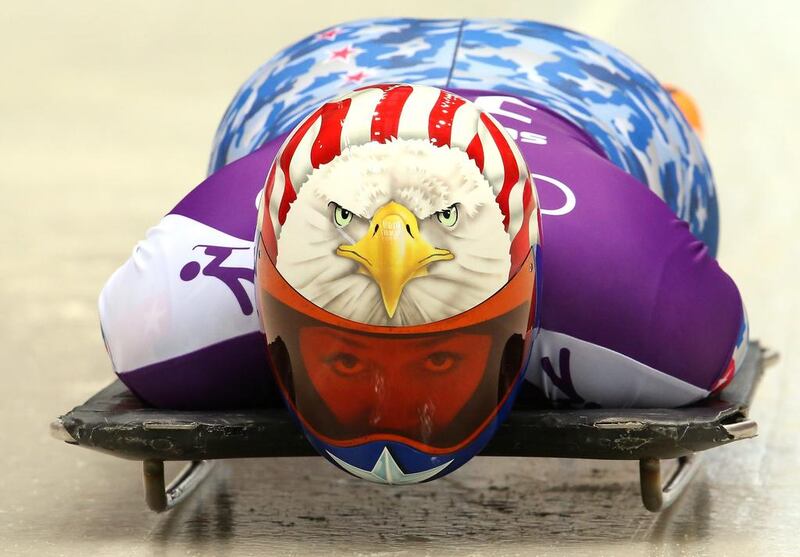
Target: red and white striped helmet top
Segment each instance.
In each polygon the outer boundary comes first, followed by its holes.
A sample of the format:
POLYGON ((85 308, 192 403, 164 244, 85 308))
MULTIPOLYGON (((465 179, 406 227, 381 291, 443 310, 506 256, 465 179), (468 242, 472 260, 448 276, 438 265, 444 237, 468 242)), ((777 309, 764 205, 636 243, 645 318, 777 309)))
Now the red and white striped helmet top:
POLYGON ((372 142, 385 142, 394 138, 409 139, 427 139, 434 145, 461 149, 473 160, 491 187, 504 218, 503 224, 511 239, 511 275, 515 272, 525 259, 532 245, 540 244, 541 221, 535 189, 527 166, 519 150, 502 126, 496 120, 469 101, 449 92, 431 86, 398 84, 377 84, 361 88, 322 105, 299 124, 288 137, 277 154, 266 181, 262 213, 258 220, 267 253, 274 262, 277 256, 277 239, 297 193, 313 170, 329 162, 347 147, 372 142))

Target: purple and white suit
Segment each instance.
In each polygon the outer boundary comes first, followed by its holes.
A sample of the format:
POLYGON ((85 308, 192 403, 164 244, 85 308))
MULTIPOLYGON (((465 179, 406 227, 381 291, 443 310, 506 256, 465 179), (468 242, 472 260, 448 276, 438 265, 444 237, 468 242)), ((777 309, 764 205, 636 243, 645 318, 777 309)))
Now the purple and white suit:
MULTIPOLYGON (((525 376, 550 398, 611 407, 678 407, 704 398, 731 378, 747 348, 747 322, 739 291, 699 239, 694 220, 691 228, 663 199, 669 180, 645 184, 611 155, 608 145, 558 105, 502 88, 473 90, 453 88, 450 76, 437 85, 467 98, 495 117, 517 143, 533 175, 543 213, 541 327, 525 376)), ((271 403, 276 400, 262 335, 254 308, 253 277, 253 242, 259 197, 271 163, 286 136, 265 130, 247 155, 220 168, 193 190, 137 245, 131 258, 111 277, 100 297, 101 324, 115 371, 134 392, 155 406, 182 408, 214 408, 271 403)), ((681 142, 692 133, 684 121, 679 136, 665 141, 681 142)), ((659 168, 645 169, 640 175, 658 181, 659 168)))

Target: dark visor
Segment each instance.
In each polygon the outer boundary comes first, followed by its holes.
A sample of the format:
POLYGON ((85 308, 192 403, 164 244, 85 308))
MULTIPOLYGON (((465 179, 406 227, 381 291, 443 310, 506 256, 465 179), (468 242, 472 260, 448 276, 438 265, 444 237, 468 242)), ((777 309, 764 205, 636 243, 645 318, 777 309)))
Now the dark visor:
POLYGON ((298 294, 279 274, 268 256, 259 248, 259 304, 273 370, 279 386, 305 426, 331 445, 350 446, 374 440, 397 440, 428 451, 446 453, 457 449, 471 441, 496 414, 520 375, 529 348, 535 280, 532 253, 506 286, 480 305, 454 317, 430 324, 406 327, 374 326, 348 320, 323 310, 298 294))

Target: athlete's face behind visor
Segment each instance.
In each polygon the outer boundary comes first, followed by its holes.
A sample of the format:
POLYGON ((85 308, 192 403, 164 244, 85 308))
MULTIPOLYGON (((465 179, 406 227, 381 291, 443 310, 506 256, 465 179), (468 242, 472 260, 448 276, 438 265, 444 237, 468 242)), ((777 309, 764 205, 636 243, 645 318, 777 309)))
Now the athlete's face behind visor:
POLYGON ((351 446, 375 440, 397 440, 429 452, 445 453, 456 450, 470 442, 494 416, 521 372, 530 337, 532 299, 534 295, 534 274, 531 255, 521 269, 501 291, 468 312, 434 323, 410 327, 389 327, 361 324, 333 315, 303 298, 282 278, 262 249, 258 251, 260 312, 277 381, 304 426, 327 443, 337 446, 351 446))

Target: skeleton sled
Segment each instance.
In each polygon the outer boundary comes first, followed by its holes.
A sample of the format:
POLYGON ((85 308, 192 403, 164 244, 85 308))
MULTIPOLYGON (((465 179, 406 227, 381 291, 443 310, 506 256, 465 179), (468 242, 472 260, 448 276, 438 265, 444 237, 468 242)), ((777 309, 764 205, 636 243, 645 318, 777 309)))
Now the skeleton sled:
MULTIPOLYGON (((754 342, 750 343, 745 362, 730 384, 718 395, 693 405, 675 409, 582 409, 558 408, 531 389, 521 391, 510 417, 480 454, 487 456, 545 457, 626 460, 639 460, 641 500, 648 511, 657 512, 669 507, 686 490, 700 465, 700 452, 757 436, 757 423, 747 415, 757 386, 766 367, 777 359, 777 354, 754 342), (662 474, 662 461, 677 459, 677 465, 669 475, 662 474)), ((50 430, 55 438, 70 444, 103 452, 117 457, 142 461, 146 504, 155 512, 166 512, 185 499, 208 475, 215 460, 238 458, 318 456, 284 408, 278 403, 269 408, 234 411, 167 411, 147 407, 117 380, 53 422, 50 430), (168 486, 165 481, 164 461, 186 461, 190 462, 168 486)))

